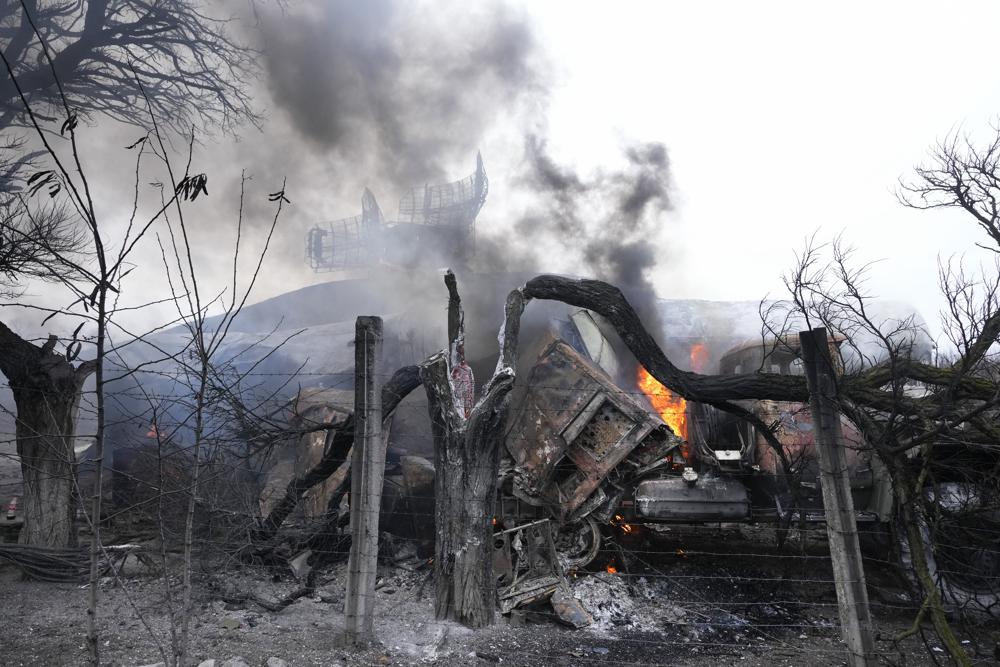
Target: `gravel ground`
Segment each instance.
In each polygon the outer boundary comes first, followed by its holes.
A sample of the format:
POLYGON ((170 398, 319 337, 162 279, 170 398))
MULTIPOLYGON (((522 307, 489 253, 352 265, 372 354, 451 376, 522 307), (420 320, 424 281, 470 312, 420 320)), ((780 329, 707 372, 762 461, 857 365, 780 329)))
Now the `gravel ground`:
MULTIPOLYGON (((342 644, 344 564, 325 572, 315 596, 302 598, 276 614, 251 603, 224 603, 238 590, 278 599, 298 585, 289 578, 279 580, 264 571, 201 571, 196 578, 195 609, 191 619, 191 664, 215 658, 217 667, 239 655, 249 666, 266 665, 269 658, 279 658, 291 665, 575 665, 838 665, 845 664, 832 587, 818 584, 830 566, 821 559, 784 559, 744 529, 734 534, 647 536, 614 555, 619 573, 600 571, 577 576, 572 582, 573 592, 595 620, 589 628, 575 630, 556 624, 547 605, 478 631, 434 620, 429 572, 382 568, 377 591, 375 645, 361 651, 342 644), (687 548, 680 553, 673 547, 680 542, 687 548)), ((84 665, 87 590, 78 585, 25 582, 12 566, 0 566, 3 635, 0 662, 4 665, 84 665)), ((137 564, 127 568, 120 586, 110 579, 102 582, 100 610, 102 662, 130 667, 155 663, 161 659, 156 645, 169 646, 169 609, 177 604, 165 595, 162 578, 137 564)), ((911 611, 888 575, 870 567, 868 575, 879 635, 887 638, 907 627, 911 611)), ((926 647, 918 636, 897 646, 886 640, 877 641, 885 665, 931 665, 928 647, 943 665, 947 662, 928 631, 926 647)), ((967 647, 980 652, 975 664, 995 664, 990 633, 972 628, 967 647)))

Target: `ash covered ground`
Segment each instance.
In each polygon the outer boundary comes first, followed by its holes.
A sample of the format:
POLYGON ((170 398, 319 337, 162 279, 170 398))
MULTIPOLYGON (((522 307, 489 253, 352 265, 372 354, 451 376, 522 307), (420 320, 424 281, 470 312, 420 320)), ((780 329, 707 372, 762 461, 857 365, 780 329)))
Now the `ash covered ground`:
MULTIPOLYGON (((841 665, 846 660, 838 629, 836 601, 822 539, 777 549, 767 528, 677 528, 641 535, 603 555, 601 569, 571 577, 572 591, 595 620, 588 628, 574 629, 559 625, 547 604, 499 618, 495 626, 477 630, 434 620, 432 572, 418 561, 380 568, 376 594, 376 643, 365 650, 349 649, 342 644, 345 562, 331 567, 322 574, 315 595, 298 600, 280 612, 269 612, 252 602, 232 602, 247 592, 276 600, 299 586, 292 577, 260 569, 240 569, 217 562, 203 564, 196 578, 196 611, 192 621, 192 665, 215 659, 215 667, 276 664, 301 665, 659 665, 841 665)), ((0 595, 4 601, 2 665, 69 665, 85 663, 86 590, 78 585, 25 582, 13 567, 0 565, 0 595)), ((160 576, 137 563, 125 567, 122 587, 110 579, 103 581, 101 611, 103 661, 128 667, 155 664, 161 659, 149 629, 167 646, 169 605, 160 576)), ((888 639, 908 627, 915 612, 892 572, 873 563, 866 571, 884 664, 931 665, 930 651, 944 664, 944 656, 928 631, 926 645, 919 635, 897 644, 888 639)), ((976 664, 993 664, 994 645, 982 628, 966 628, 962 639, 979 657, 976 664)))

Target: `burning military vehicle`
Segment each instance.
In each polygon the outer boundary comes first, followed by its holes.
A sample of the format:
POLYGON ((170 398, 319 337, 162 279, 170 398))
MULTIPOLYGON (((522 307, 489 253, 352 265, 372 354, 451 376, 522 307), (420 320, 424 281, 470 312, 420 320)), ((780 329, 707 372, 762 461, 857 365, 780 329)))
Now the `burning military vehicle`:
MULTIPOLYGON (((807 405, 756 400, 748 407, 776 427, 783 451, 775 452, 745 424, 706 406, 688 403, 658 383, 644 368, 620 362, 592 315, 582 310, 571 317, 576 348, 564 339, 553 340, 542 352, 527 378, 527 391, 516 407, 506 446, 510 457, 498 514, 526 519, 551 518, 575 547, 564 559, 578 566, 587 564, 596 554, 597 527, 613 523, 676 523, 772 521, 793 519, 823 520, 817 460, 807 405)), ((858 446, 852 448, 849 463, 859 520, 888 520, 892 507, 887 478, 869 452, 858 446)), ((722 372, 739 372, 765 353, 759 343, 734 349, 722 356, 722 372)), ((773 347, 767 359, 782 372, 795 372, 797 351, 787 341, 773 347)), ((845 419, 846 436, 860 446, 860 436, 845 419)))
MULTIPOLYGON (((516 404, 506 443, 509 456, 498 506, 503 538, 497 541, 500 580, 509 584, 501 593, 501 603, 530 597, 529 577, 509 563, 527 560, 507 536, 515 527, 550 522, 557 559, 548 559, 565 569, 586 567, 598 556, 602 535, 628 535, 640 525, 771 522, 783 528, 825 522, 815 434, 808 404, 750 399, 741 406, 772 428, 778 446, 767 442, 750 424, 706 405, 688 402, 670 392, 627 355, 616 355, 596 316, 581 310, 560 331, 560 336, 545 346, 530 372, 524 394, 516 404)), ((996 511, 969 513, 969 508, 995 508, 995 503, 983 501, 989 488, 963 480, 940 480, 927 491, 936 496, 940 515, 933 534, 924 535, 934 554, 930 564, 948 603, 993 614, 1000 608, 996 559, 991 549, 984 549, 969 521, 998 526, 996 511)), ((895 500, 888 472, 852 422, 841 417, 856 522, 869 525, 866 534, 886 536, 880 546, 905 562, 909 556, 905 540, 892 541, 895 500)), ((719 356, 719 374, 738 374, 760 369, 779 374, 803 374, 798 340, 782 337, 733 346, 719 356)), ((691 366, 704 365, 708 353, 703 343, 696 341, 689 346, 691 366)), ((835 337, 830 343, 833 362, 842 369, 840 348, 846 340, 835 337)))

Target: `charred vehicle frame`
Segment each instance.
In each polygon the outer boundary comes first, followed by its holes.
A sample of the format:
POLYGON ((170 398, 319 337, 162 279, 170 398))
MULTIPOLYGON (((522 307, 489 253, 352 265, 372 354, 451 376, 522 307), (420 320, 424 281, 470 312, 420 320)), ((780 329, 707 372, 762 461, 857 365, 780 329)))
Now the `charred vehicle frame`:
MULTIPOLYGON (((658 414, 645 382, 637 382, 631 368, 616 357, 595 316, 583 310, 561 325, 543 348, 512 411, 496 515, 500 537, 511 535, 516 527, 547 523, 561 570, 586 567, 599 555, 602 536, 612 524, 629 532, 636 524, 675 524, 772 522, 784 527, 825 522, 812 421, 808 404, 762 400, 744 401, 741 405, 771 427, 783 451, 777 451, 749 424, 706 405, 681 403, 681 415, 658 414)), ((871 527, 864 532, 887 537, 875 544, 906 565, 906 548, 891 537, 896 503, 889 473, 852 423, 841 416, 856 520, 871 527)), ((762 367, 773 373, 803 373, 796 339, 759 340, 728 350, 719 361, 720 374, 738 374, 762 367)), ((980 571, 973 577, 939 575, 945 596, 957 607, 971 601, 992 615, 1000 612, 996 555, 963 565, 980 571)), ((496 541, 501 604, 523 593, 510 538, 496 541)), ((950 480, 927 490, 945 499, 969 491, 969 485, 950 480)), ((832 357, 840 364, 839 348, 844 338, 831 340, 832 357)), ((996 510, 977 519, 1000 526, 996 510)), ((951 561, 945 548, 937 544, 937 558, 951 561)))

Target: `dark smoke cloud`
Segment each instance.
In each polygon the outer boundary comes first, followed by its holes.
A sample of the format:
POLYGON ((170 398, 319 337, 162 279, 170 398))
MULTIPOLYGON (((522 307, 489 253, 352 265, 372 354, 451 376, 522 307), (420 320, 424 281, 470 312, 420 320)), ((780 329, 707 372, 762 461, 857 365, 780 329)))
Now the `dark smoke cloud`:
MULTIPOLYGON (((250 158, 259 182, 273 183, 288 174, 288 193, 295 204, 276 252, 288 271, 309 279, 302 257, 302 240, 308 227, 322 219, 357 214, 363 187, 371 186, 388 221, 395 220, 398 197, 405 189, 454 180, 471 172, 476 149, 498 133, 515 138, 504 155, 483 154, 493 187, 477 226, 476 255, 471 265, 425 247, 395 248, 397 258, 408 250, 417 256, 394 264, 427 269, 451 265, 457 272, 528 275, 556 271, 603 279, 622 287, 655 331, 655 296, 648 279, 657 259, 656 236, 670 203, 669 159, 662 144, 636 144, 623 147, 622 167, 585 174, 559 162, 549 153, 546 124, 551 73, 547 57, 528 17, 504 3, 412 3, 399 0, 334 0, 297 4, 290 12, 269 14, 260 25, 263 79, 273 110, 270 133, 282 132, 267 145, 244 141, 245 158, 250 158), (560 264, 553 264, 552 248, 559 248, 560 264), (524 137, 523 157, 516 137, 524 137), (490 170, 492 164, 511 165, 490 170)), ((388 289, 407 292, 428 318, 438 318, 439 274, 429 272, 427 280, 396 281, 388 289)), ((500 313, 507 283, 493 295, 478 294, 469 300, 483 303, 483 312, 500 313)), ((482 329, 488 339, 478 349, 493 349, 494 326, 482 329)), ((266 209, 254 217, 267 221, 266 209)))
POLYGON ((615 175, 623 191, 619 207, 622 214, 635 221, 651 209, 654 214, 668 211, 671 205, 668 189, 669 183, 669 162, 666 149, 663 144, 654 142, 626 148, 625 154, 632 168, 629 171, 615 175))
POLYGON ((526 253, 539 246, 558 247, 575 259, 575 273, 611 282, 622 288, 654 331, 656 321, 655 292, 648 276, 658 261, 657 241, 659 229, 665 222, 664 214, 671 209, 670 184, 670 164, 666 148, 661 143, 643 143, 624 147, 625 165, 615 172, 604 169, 586 178, 569 167, 557 163, 549 153, 545 139, 530 134, 525 141, 525 172, 522 177, 522 185, 535 193, 535 206, 515 226, 526 253))
POLYGON ((615 209, 598 225, 596 237, 591 239, 584 248, 584 256, 589 265, 600 275, 627 288, 652 287, 647 281, 648 272, 656 265, 655 247, 658 228, 664 221, 663 214, 671 208, 669 193, 669 163, 665 147, 657 142, 626 147, 627 166, 624 170, 600 177, 595 187, 598 195, 616 203, 615 209))
MULTIPOLYGON (((287 122, 306 158, 323 154, 329 176, 343 175, 342 188, 361 180, 372 187, 388 220, 395 219, 396 197, 405 189, 452 180, 470 172, 471 158, 486 136, 505 125, 514 136, 524 136, 523 175, 493 174, 508 190, 492 192, 481 217, 473 269, 488 272, 541 272, 554 270, 541 248, 562 247, 573 262, 564 261, 559 269, 601 278, 626 289, 653 292, 646 279, 657 260, 655 245, 657 228, 670 206, 669 159, 664 145, 654 143, 625 146, 623 168, 584 175, 552 158, 548 148, 546 124, 550 78, 546 55, 527 16, 507 4, 413 3, 396 0, 331 0, 297 6, 295 12, 273 15, 261 24, 264 80, 279 116, 287 122), (507 209, 514 196, 533 203, 513 222, 513 230, 490 237, 491 209, 507 209)), ((290 190, 321 190, 308 173, 290 174, 290 190)), ((462 262, 421 249, 423 264, 460 266, 462 262)), ((301 249, 289 246, 289 255, 300 261, 301 249)), ((345 193, 326 192, 341 201, 345 193)), ((485 155, 488 172, 492 156, 485 155)))
POLYGON ((579 211, 579 201, 590 189, 574 171, 556 163, 548 153, 546 139, 530 133, 525 139, 525 152, 527 172, 522 179, 523 184, 550 203, 545 208, 545 219, 538 217, 538 212, 530 214, 517 223, 518 232, 526 236, 533 236, 546 227, 552 232, 567 236, 579 234, 584 231, 579 211))
POLYGON ((402 188, 445 179, 447 164, 467 163, 487 129, 509 114, 519 101, 539 94, 544 85, 535 60, 537 44, 529 23, 517 10, 499 3, 473 9, 460 3, 425 5, 392 0, 330 0, 305 7, 300 13, 273 17, 263 24, 263 65, 274 102, 288 116, 298 133, 315 148, 337 153, 345 163, 402 188))

